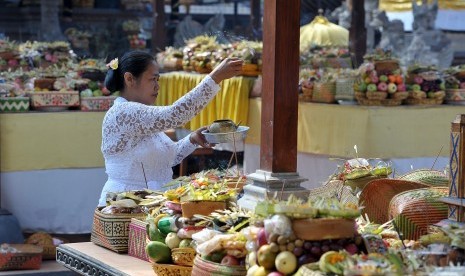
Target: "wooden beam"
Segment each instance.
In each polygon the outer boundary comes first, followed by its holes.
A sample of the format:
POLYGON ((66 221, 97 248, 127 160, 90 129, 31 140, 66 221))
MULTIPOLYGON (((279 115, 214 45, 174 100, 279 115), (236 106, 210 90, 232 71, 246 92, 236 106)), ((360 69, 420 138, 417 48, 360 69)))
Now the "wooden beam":
POLYGON ((349 51, 355 55, 355 67, 357 67, 363 63, 363 57, 366 53, 367 41, 367 35, 365 25, 365 15, 364 0, 357 0, 353 1, 350 1, 352 5, 351 20, 351 26, 349 32, 349 51))
POLYGON ((296 172, 297 164, 297 135, 298 101, 299 52, 300 20, 300 0, 266 0, 264 4, 263 43, 263 73, 261 135, 261 150, 260 169, 274 173, 289 172, 296 172))
POLYGON ((152 29, 152 52, 157 53, 164 50, 166 46, 166 30, 165 26, 166 20, 166 16, 164 8, 165 4, 165 0, 156 0, 153 2, 154 18, 154 25, 152 29))
POLYGON ((251 16, 250 20, 253 32, 259 30, 261 23, 260 25, 261 19, 261 7, 260 0, 250 0, 251 13, 250 16, 251 16))

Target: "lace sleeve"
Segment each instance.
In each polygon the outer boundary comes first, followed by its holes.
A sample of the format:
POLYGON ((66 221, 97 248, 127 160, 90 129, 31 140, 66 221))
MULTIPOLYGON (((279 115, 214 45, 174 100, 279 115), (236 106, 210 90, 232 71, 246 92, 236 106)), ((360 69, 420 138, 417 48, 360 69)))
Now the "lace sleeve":
POLYGON ((177 142, 176 143, 176 155, 173 163, 172 166, 176 166, 177 164, 181 163, 181 161, 189 155, 195 150, 197 146, 196 145, 191 143, 189 139, 191 135, 188 135, 182 139, 177 142))
POLYGON ((145 137, 160 131, 178 127, 188 122, 206 106, 216 94, 220 88, 209 75, 204 80, 191 91, 178 100, 170 106, 148 106, 140 103, 130 102, 121 103, 115 106, 108 111, 103 122, 102 133, 102 152, 108 154, 116 154, 132 148, 145 137))

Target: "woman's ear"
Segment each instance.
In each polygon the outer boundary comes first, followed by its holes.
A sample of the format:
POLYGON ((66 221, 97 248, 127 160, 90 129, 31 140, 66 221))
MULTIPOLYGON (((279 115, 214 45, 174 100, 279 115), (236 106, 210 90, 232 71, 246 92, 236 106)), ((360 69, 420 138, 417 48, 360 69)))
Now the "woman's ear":
POLYGON ((124 78, 125 84, 127 87, 132 87, 135 83, 135 79, 133 75, 129 72, 125 72, 124 74, 124 78))

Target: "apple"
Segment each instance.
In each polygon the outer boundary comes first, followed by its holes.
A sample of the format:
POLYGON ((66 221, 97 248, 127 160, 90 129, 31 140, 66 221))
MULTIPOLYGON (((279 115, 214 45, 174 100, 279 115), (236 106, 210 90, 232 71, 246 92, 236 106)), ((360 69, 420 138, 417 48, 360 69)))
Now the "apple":
POLYGON ((406 91, 406 87, 405 84, 401 83, 403 84, 398 84, 397 87, 397 91, 401 92, 405 92, 406 91))
POLYGON ((411 87, 413 91, 421 91, 421 86, 418 84, 413 84, 411 87))
POLYGON ((283 251, 278 254, 275 260, 275 265, 277 270, 280 272, 284 274, 290 274, 294 272, 296 270, 297 266, 297 259, 295 255, 292 252, 288 251, 283 251))
POLYGON ((364 82, 362 82, 358 84, 358 91, 363 92, 365 92, 367 89, 367 84, 364 82))
POLYGON ((239 260, 233 256, 229 255, 227 255, 223 257, 221 261, 221 265, 230 266, 235 266, 239 265, 239 260))
POLYGON ((381 82, 379 83, 378 83, 377 87, 378 91, 382 91, 384 92, 388 90, 388 86, 385 82, 381 82))
POLYGON ((367 85, 367 91, 373 92, 377 91, 377 86, 378 85, 374 84, 371 83, 367 85))
POLYGON ((257 235, 258 248, 264 245, 268 244, 266 232, 264 227, 261 227, 258 232, 257 235))
POLYGON ((370 77, 366 77, 364 80, 364 81, 366 84, 370 84, 372 82, 370 77))
POLYGON ((387 82, 388 81, 388 77, 385 75, 381 75, 379 78, 380 81, 383 82, 387 82))
POLYGON ((267 275, 268 276, 286 276, 282 273, 278 272, 272 272, 267 275))
POLYGON ((423 82, 423 78, 419 76, 415 76, 414 79, 414 83, 418 84, 422 84, 423 82))
POLYGON ((391 92, 391 94, 396 92, 398 88, 396 84, 394 83, 389 83, 387 89, 390 94, 391 92))
POLYGON ((270 247, 268 244, 261 246, 257 252, 257 258, 258 264, 266 269, 273 269, 275 264, 275 261, 277 254, 272 252, 270 247))
POLYGON ((371 78, 371 82, 376 84, 377 83, 379 82, 379 78, 375 75, 372 75, 371 78))

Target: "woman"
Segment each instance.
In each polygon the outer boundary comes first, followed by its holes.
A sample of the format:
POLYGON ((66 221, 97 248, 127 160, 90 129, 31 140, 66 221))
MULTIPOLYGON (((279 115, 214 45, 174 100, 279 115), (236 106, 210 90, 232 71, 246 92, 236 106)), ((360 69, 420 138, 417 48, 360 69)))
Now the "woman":
POLYGON ((201 133, 205 128, 200 128, 178 142, 173 142, 163 131, 181 126, 188 122, 206 106, 218 92, 220 88, 218 84, 223 80, 237 75, 241 72, 242 60, 229 58, 224 60, 191 91, 170 106, 152 106, 157 98, 159 87, 159 68, 152 55, 139 51, 132 51, 124 55, 120 60, 116 59, 109 63, 109 68, 105 81, 105 87, 112 92, 119 91, 121 96, 114 100, 114 104, 107 112, 103 121, 101 149, 105 160, 106 171, 108 179, 102 191, 99 202, 99 206, 106 206, 106 193, 133 190, 140 190, 146 187, 146 182, 149 189, 162 190, 164 184, 172 180, 172 166, 178 164, 199 145, 205 147, 210 147, 201 133))

